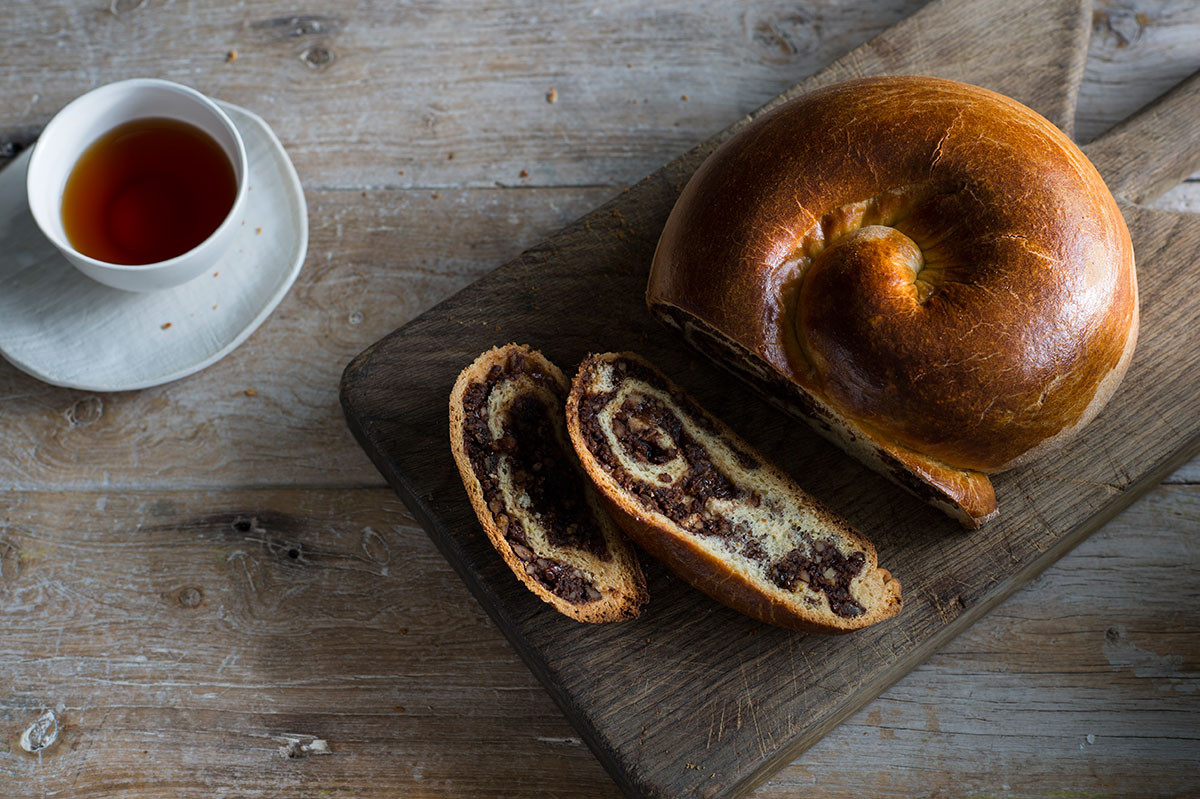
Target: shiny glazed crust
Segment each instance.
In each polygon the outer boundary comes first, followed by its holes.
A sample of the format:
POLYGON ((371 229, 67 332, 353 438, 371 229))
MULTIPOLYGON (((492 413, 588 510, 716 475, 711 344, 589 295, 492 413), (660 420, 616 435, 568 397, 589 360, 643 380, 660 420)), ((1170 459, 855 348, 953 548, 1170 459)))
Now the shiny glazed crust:
POLYGON ((578 369, 567 404, 567 428, 581 462, 619 526, 639 545, 688 582, 724 604, 767 623, 810 632, 836 633, 853 631, 894 616, 901 608, 900 583, 878 565, 875 548, 845 521, 826 509, 717 419, 707 413, 646 361, 631 352, 590 355, 578 369), (820 587, 838 565, 857 558, 861 566, 848 572, 841 601, 858 607, 844 613, 835 612, 835 594, 820 587), (798 557, 790 579, 778 577, 780 566, 798 557), (646 442, 656 442, 647 461, 632 453, 645 451, 646 442), (650 476, 634 477, 640 469, 650 476), (703 456, 688 454, 702 448, 703 456))
POLYGON ((532 592, 566 616, 582 622, 618 621, 637 617, 648 600, 645 579, 633 549, 603 507, 576 460, 566 435, 562 410, 570 385, 561 370, 537 351, 514 343, 483 353, 459 375, 450 398, 450 439, 452 452, 470 502, 490 542, 516 576, 532 592), (468 393, 473 385, 504 382, 491 377, 498 370, 506 370, 505 380, 517 380, 515 395, 534 393, 554 409, 550 417, 558 424, 555 433, 565 457, 561 467, 571 469, 571 476, 581 488, 611 557, 607 562, 582 549, 554 545, 543 539, 546 533, 534 533, 533 527, 543 527, 545 509, 527 501, 525 507, 516 506, 506 498, 500 498, 495 508, 489 507, 485 492, 468 452, 468 393), (570 564, 589 579, 601 598, 579 603, 572 602, 552 592, 535 577, 530 560, 520 558, 515 548, 521 545, 536 556, 570 564), (524 544, 515 544, 505 535, 510 517, 522 522, 526 531, 524 544))
POLYGON ((1066 441, 1101 410, 1126 372, 1136 342, 1138 315, 1136 280, 1130 236, 1112 195, 1083 153, 1051 123, 1010 98, 970 85, 934 78, 888 77, 849 81, 808 94, 758 119, 722 145, 698 170, 674 207, 658 245, 647 289, 648 307, 697 346, 870 465, 973 527, 997 511, 988 474, 1008 469, 1066 441))

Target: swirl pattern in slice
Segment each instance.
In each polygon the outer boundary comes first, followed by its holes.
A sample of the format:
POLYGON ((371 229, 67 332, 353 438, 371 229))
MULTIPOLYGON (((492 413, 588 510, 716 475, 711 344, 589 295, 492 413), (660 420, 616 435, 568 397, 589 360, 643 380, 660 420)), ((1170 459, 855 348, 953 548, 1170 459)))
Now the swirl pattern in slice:
POLYGON ((562 409, 569 385, 562 372, 538 352, 513 344, 484 353, 460 375, 450 400, 451 448, 475 512, 493 545, 520 580, 537 595, 567 615, 582 621, 612 621, 636 616, 647 598, 643 576, 631 548, 602 508, 581 471, 567 439, 562 409))
POLYGON ((587 358, 575 378, 567 409, 567 423, 576 452, 619 524, 640 545, 689 582, 725 604, 767 622, 798 629, 837 632, 860 628, 894 615, 900 608, 899 583, 877 565, 876 549, 844 521, 829 512, 649 364, 635 355, 610 353, 587 358))

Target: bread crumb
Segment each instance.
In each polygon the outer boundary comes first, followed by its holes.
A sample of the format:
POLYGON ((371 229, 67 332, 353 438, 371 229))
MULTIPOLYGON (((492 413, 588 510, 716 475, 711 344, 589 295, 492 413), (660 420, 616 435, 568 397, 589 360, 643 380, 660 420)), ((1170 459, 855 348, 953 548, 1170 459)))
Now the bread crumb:
POLYGON ((257 227, 256 230, 256 235, 261 235, 262 231, 262 227, 257 227))
POLYGON ((433 199, 440 199, 441 196, 440 193, 435 192, 431 195, 433 199))
POLYGON ((405 175, 405 170, 402 169, 398 171, 400 175, 405 175))
POLYGON ((233 49, 228 51, 225 57, 225 63, 230 63, 235 62, 238 58, 238 53, 236 49, 233 49))
POLYGON ((681 95, 681 100, 687 102, 685 101, 689 101, 689 95, 685 94, 681 95))
POLYGON ((456 154, 452 151, 447 154, 447 160, 454 160, 456 154))
POLYGON ((257 391, 253 389, 244 389, 244 395, 250 397, 254 397, 258 395, 257 391))
POLYGON ((526 178, 530 175, 526 169, 522 169, 519 174, 521 178, 526 178))
POLYGON ((557 103, 558 97, 558 93, 556 87, 551 87, 548 91, 546 95, 546 101, 551 104, 557 103))
POLYGON ((219 276, 219 271, 217 271, 213 273, 213 277, 215 278, 219 276))
POLYGON ((215 311, 217 310, 219 306, 218 304, 214 304, 213 308, 211 308, 215 311))
POLYGON ((165 330, 170 329, 168 328, 172 327, 172 322, 166 322, 161 325, 160 329, 165 330))

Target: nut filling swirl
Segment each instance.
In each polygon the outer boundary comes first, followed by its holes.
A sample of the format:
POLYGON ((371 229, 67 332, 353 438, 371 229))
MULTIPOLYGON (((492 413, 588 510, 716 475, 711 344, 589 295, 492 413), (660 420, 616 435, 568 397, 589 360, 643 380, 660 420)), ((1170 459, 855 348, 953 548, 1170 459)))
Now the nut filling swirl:
POLYGON ((826 607, 840 618, 853 619, 866 611, 853 595, 854 581, 863 573, 867 554, 823 532, 813 512, 776 487, 777 478, 764 469, 760 460, 716 429, 705 413, 680 391, 674 391, 657 374, 634 361, 597 362, 578 406, 580 429, 589 450, 604 469, 648 511, 661 514, 694 537, 701 546, 814 607, 826 607))
POLYGON ((607 563, 613 559, 584 489, 584 478, 570 453, 563 416, 561 391, 549 376, 528 368, 524 357, 514 353, 504 364, 491 367, 484 382, 470 383, 463 397, 464 414, 463 447, 482 489, 484 500, 503 536, 530 576, 558 597, 577 604, 599 601, 603 595, 574 561, 607 563))

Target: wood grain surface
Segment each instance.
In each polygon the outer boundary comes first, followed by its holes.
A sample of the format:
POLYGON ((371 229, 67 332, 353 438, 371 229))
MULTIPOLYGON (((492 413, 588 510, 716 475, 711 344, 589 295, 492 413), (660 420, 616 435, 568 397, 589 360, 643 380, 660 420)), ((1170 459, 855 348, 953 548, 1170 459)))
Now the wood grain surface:
MULTIPOLYGON (((1200 301, 1183 280, 1200 249, 1200 217, 1123 206, 1139 258, 1144 321, 1138 356, 1122 393, 1080 439, 1062 452, 995 479, 1003 518, 968 536, 877 479, 758 402, 648 319, 642 291, 659 231, 681 187, 703 158, 745 119, 374 345, 348 367, 341 392, 348 420, 363 446, 627 794, 641 796, 737 796, 754 786, 1064 553, 1200 449, 1200 351, 1178 333, 1200 326, 1200 301), (882 563, 905 584, 906 609, 895 621, 837 639, 762 629, 688 589, 650 564, 651 609, 635 622, 598 629, 573 626, 545 610, 511 579, 480 535, 447 450, 442 402, 459 371, 477 352, 509 339, 531 344, 568 369, 590 351, 633 349, 649 357, 874 541, 882 563)), ((766 105, 850 76, 913 72, 963 79, 1014 96, 1070 129, 1087 31, 1078 2, 1006 4, 955 0, 933 3, 766 105)), ((1158 176, 1200 167, 1200 151, 1187 136, 1170 135, 1200 115, 1200 103, 1187 85, 1116 132, 1124 146, 1105 150, 1106 138, 1091 148, 1115 195, 1147 194, 1142 174, 1120 170, 1118 155, 1136 147, 1150 163, 1166 162, 1158 176), (1164 135, 1147 135, 1149 116, 1164 135)))
MULTIPOLYGON (((240 350, 203 373, 160 389, 98 396, 41 385, 0 362, 0 793, 20 797, 614 796, 617 788, 349 436, 337 405, 337 377, 353 354, 921 6, 921 0, 549 3, 536 0, 434 4, 119 1, 12 3, 0 18, 0 159, 30 143, 59 106, 97 84, 143 74, 175 79, 263 114, 293 155, 305 186, 313 229, 308 262, 289 298, 240 350), (56 720, 53 742, 34 754, 21 739, 49 710, 56 720), (326 553, 298 566, 279 541, 326 553), (386 574, 362 545, 381 557, 376 534, 390 547, 386 574), (319 737, 332 754, 305 756, 319 737)), ((762 785, 754 796, 1195 796, 1200 654, 1195 534, 1200 527, 1200 465, 1197 459, 762 785)), ((1075 132, 1086 142, 1200 68, 1200 8, 1190 0, 1096 2, 1075 132)), ((1200 182, 1191 179, 1153 203, 1179 211, 1200 211, 1200 182)))

